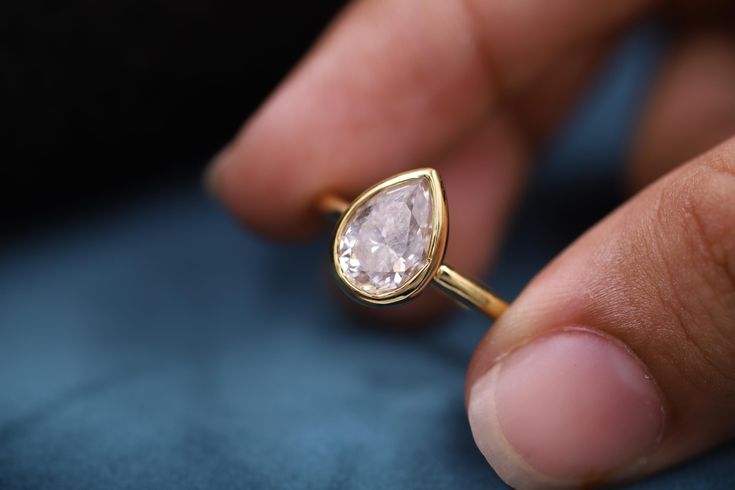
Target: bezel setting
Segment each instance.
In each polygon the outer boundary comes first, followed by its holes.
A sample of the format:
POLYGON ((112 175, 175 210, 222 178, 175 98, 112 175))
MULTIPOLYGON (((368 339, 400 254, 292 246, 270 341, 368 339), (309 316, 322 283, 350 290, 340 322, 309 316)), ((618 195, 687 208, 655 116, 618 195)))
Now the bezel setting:
POLYGON ((432 281, 443 261, 448 237, 448 212, 443 184, 437 172, 430 168, 422 168, 401 173, 382 181, 366 190, 351 203, 338 222, 333 241, 332 252, 333 268, 343 290, 360 302, 370 305, 388 305, 397 304, 410 299, 417 295, 432 281), (339 250, 340 238, 345 235, 346 228, 353 220, 357 211, 372 198, 384 191, 408 181, 424 178, 428 182, 431 199, 432 227, 428 247, 426 251, 427 263, 404 284, 390 291, 374 293, 368 292, 354 285, 343 273, 339 260, 340 254, 339 250))

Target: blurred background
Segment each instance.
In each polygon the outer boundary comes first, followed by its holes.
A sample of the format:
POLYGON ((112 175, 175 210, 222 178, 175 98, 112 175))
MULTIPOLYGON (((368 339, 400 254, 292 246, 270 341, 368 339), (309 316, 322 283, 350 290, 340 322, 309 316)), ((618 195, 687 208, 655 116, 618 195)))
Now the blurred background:
MULTIPOLYGON (((339 307, 326 266, 328 235, 306 244, 270 244, 239 228, 201 189, 199 178, 204 166, 304 52, 343 2, 161 0, 51 1, 30 0, 0 3, 0 211, 3 226, 0 245, 0 488, 503 488, 473 444, 463 411, 462 392, 466 363, 487 326, 483 317, 462 310, 424 332, 390 332, 339 307)), ((667 41, 666 32, 652 19, 630 32, 554 139, 538 153, 539 168, 494 273, 485 279, 509 299, 566 244, 620 202, 620 169, 639 109, 667 41)), ((729 470, 735 451, 731 445, 630 488, 735 488, 735 478, 729 470)))
POLYGON ((3 163, 0 169, 3 229, 4 239, 12 232, 67 215, 82 213, 153 185, 198 175, 208 158, 231 137, 240 124, 296 62, 343 2, 330 0, 309 3, 286 0, 268 2, 115 0, 102 2, 73 0, 64 2, 34 0, 1 2, 0 8, 0 130, 3 140, 3 163))

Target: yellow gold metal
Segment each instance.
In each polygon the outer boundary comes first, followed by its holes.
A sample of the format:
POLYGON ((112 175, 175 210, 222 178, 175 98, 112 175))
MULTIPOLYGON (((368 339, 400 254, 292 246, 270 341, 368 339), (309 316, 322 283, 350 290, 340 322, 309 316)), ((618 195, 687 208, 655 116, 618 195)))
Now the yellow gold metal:
POLYGON ((334 214, 341 215, 345 213, 350 206, 349 202, 333 194, 324 194, 317 200, 317 209, 321 212, 327 214, 334 214))
POLYGON ((361 302, 372 305, 387 305, 399 303, 415 297, 432 281, 444 292, 466 304, 472 305, 493 318, 498 318, 508 306, 505 302, 494 296, 476 283, 464 277, 443 263, 448 234, 448 211, 442 182, 437 172, 430 168, 423 168, 402 173, 381 182, 365 191, 351 203, 331 194, 322 195, 317 203, 317 208, 322 212, 332 214, 341 214, 335 233, 332 248, 333 266, 341 287, 351 296, 361 302), (354 286, 345 278, 339 263, 339 237, 343 235, 346 224, 350 222, 355 212, 363 204, 377 194, 386 189, 402 182, 422 177, 428 180, 432 197, 433 227, 428 249, 428 260, 426 265, 409 281, 398 288, 385 293, 368 293, 354 286))
POLYGON ((443 188, 438 175, 435 170, 426 168, 404 172, 381 182, 367 190, 351 203, 349 207, 341 217, 336 230, 335 237, 341 236, 347 223, 349 223, 355 210, 359 209, 368 200, 385 189, 405 181, 423 177, 427 178, 433 197, 434 206, 432 210, 434 227, 428 250, 429 259, 426 266, 411 280, 395 290, 382 294, 369 294, 355 287, 344 276, 339 264, 338 239, 333 240, 332 254, 334 269, 340 280, 340 284, 351 296, 364 303, 375 305, 387 305, 402 302, 419 294, 430 281, 441 264, 444 256, 446 246, 448 217, 443 188))
POLYGON ((475 307, 489 316, 496 319, 507 309, 508 305, 506 302, 498 298, 473 281, 464 277, 448 266, 443 264, 439 268, 434 277, 434 283, 449 295, 465 304, 475 307))

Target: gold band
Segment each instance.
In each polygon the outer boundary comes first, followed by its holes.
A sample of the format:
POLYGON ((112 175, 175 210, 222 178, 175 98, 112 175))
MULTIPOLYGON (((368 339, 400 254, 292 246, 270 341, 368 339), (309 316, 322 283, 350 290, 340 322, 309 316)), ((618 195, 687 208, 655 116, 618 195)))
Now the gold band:
MULTIPOLYGON (((432 268, 433 274, 429 279, 442 291, 454 299, 466 305, 474 307, 492 318, 497 319, 507 309, 508 304, 488 291, 476 282, 463 276, 444 263, 432 268)), ((343 217, 352 205, 342 198, 330 193, 320 197, 317 202, 317 209, 322 213, 343 217)))
POLYGON ((349 202, 333 194, 329 193, 323 195, 318 199, 316 204, 317 210, 324 214, 341 216, 349 207, 349 202))
POLYGON ((465 304, 475 307, 492 318, 497 319, 507 308, 509 304, 495 296, 475 282, 463 276, 445 264, 441 264, 433 278, 433 282, 444 292, 455 299, 460 301, 465 304))

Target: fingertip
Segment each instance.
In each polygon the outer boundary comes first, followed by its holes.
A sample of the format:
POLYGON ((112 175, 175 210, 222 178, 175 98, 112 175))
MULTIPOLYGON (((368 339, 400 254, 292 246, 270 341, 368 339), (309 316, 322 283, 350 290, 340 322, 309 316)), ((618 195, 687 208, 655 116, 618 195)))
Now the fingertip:
POLYGON ((520 488, 548 488, 575 487, 608 481, 624 473, 659 442, 663 428, 663 407, 657 387, 640 362, 627 348, 606 337, 585 329, 574 328, 553 333, 534 340, 499 360, 491 369, 476 380, 470 391, 468 406, 468 415, 475 440, 488 461, 505 481, 520 488))
POLYGON ((229 146, 227 145, 222 148, 213 155, 205 165, 201 178, 203 187, 206 193, 214 197, 218 197, 218 179, 217 174, 220 167, 220 162, 226 159, 229 146))
MULTIPOLYGON (((271 183, 253 184, 253 179, 257 178, 249 171, 247 162, 238 162, 238 156, 228 149, 217 154, 203 174, 203 184, 206 192, 214 197, 232 213, 238 221, 253 231, 278 239, 295 239, 304 238, 312 234, 324 225, 316 209, 316 198, 312 199, 294 192, 288 192, 282 186, 271 183)), ((287 187, 287 178, 280 181, 287 187)))

